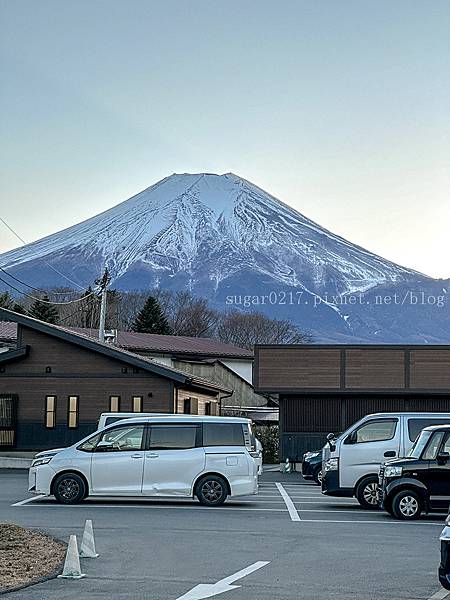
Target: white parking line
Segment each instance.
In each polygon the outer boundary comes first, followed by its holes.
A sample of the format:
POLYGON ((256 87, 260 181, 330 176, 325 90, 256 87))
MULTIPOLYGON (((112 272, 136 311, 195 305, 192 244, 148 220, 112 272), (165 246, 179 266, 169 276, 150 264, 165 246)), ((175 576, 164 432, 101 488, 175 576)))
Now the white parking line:
POLYGON ((13 504, 10 506, 22 506, 38 500, 44 498, 48 497, 47 496, 43 494, 35 496, 34 496, 13 504))
POLYGON ((428 600, 441 600, 449 596, 450 594, 450 592, 444 589, 441 589, 430 597, 428 600))
POLYGON ((289 496, 283 487, 281 483, 276 483, 277 488, 285 503, 292 521, 300 521, 300 517, 296 509, 294 504, 289 496))
MULTIPOLYGON (((189 506, 183 505, 176 505, 144 504, 102 504, 98 504, 87 502, 69 505, 60 504, 55 501, 54 503, 45 503, 33 504, 28 507, 44 507, 59 508, 76 509, 85 508, 83 509, 104 508, 114 508, 112 509, 123 508, 129 510, 136 508, 150 510, 154 509, 181 510, 208 510, 231 511, 257 511, 280 512, 286 512, 286 508, 269 508, 249 507, 227 506, 211 507, 194 504, 189 506)), ((11 506, 24 506, 20 502, 11 506)))

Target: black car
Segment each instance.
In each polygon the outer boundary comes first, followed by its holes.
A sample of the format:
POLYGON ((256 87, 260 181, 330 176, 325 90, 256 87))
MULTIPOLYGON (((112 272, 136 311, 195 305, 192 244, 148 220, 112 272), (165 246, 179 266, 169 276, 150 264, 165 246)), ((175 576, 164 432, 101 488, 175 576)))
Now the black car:
POLYGON ((307 452, 303 455, 302 468, 302 475, 304 479, 309 480, 313 480, 319 485, 321 485, 322 479, 322 451, 307 452))
POLYGON ((382 507, 393 516, 398 519, 410 520, 419 518, 422 512, 428 512, 432 510, 447 510, 450 502, 450 425, 437 425, 427 427, 421 432, 406 458, 390 460, 379 468, 379 499, 382 507))

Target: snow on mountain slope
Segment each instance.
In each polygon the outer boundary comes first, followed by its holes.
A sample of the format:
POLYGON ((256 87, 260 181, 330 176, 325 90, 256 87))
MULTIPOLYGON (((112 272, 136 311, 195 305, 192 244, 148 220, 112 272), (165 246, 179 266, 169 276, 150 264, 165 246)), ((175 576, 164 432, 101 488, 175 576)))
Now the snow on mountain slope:
POLYGON ((213 305, 226 309, 229 296, 281 294, 291 291, 304 293, 302 306, 287 307, 277 300, 273 305, 249 306, 275 317, 288 318, 317 333, 316 339, 357 337, 366 341, 450 340, 450 331, 442 336, 443 323, 450 323, 448 310, 420 311, 417 303, 400 314, 390 306, 377 306, 375 295, 380 288, 385 295, 395 294, 396 290, 423 289, 441 293, 443 283, 382 258, 330 232, 248 181, 231 173, 221 174, 173 174, 116 206, 83 222, 0 256, 0 266, 36 287, 67 285, 67 281, 49 268, 49 264, 84 287, 92 283, 107 265, 112 276, 112 286, 124 290, 163 288, 189 289, 197 295, 207 297, 213 305), (328 298, 335 294, 345 297, 358 293, 365 293, 371 306, 341 306, 328 298))
POLYGON ((88 220, 45 238, 4 254, 1 258, 3 267, 10 268, 46 258, 62 263, 65 252, 71 257, 75 251, 86 261, 108 265, 114 282, 138 261, 145 270, 174 275, 183 271, 193 280, 213 279, 218 283, 245 267, 291 286, 311 285, 319 290, 332 278, 340 292, 367 289, 380 283, 414 278, 420 275, 375 255, 326 230, 249 182, 231 173, 219 176, 212 174, 173 174, 126 201, 88 220))

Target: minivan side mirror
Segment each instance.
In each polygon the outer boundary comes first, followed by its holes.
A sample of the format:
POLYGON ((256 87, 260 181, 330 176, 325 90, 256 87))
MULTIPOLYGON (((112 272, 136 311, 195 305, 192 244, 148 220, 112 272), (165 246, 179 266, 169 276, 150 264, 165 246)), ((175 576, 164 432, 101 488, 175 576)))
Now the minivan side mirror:
POLYGON ((440 452, 437 457, 437 460, 438 464, 444 465, 445 464, 449 461, 450 457, 450 453, 446 452, 440 452))

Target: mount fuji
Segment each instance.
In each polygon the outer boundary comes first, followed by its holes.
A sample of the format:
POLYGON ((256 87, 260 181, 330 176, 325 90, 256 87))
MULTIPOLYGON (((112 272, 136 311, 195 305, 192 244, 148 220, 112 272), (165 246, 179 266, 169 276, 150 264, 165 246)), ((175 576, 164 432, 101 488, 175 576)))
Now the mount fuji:
POLYGON ((330 232, 250 182, 232 173, 221 175, 202 173, 198 174, 173 174, 118 205, 83 222, 19 248, 0 255, 0 266, 8 272, 36 287, 68 286, 64 274, 85 288, 108 267, 112 278, 112 287, 126 291, 155 289, 189 290, 195 295, 205 297, 218 309, 260 310, 273 317, 289 319, 312 333, 315 340, 325 342, 450 343, 450 281, 436 280, 387 260, 330 232))

